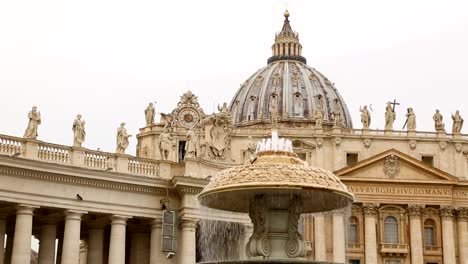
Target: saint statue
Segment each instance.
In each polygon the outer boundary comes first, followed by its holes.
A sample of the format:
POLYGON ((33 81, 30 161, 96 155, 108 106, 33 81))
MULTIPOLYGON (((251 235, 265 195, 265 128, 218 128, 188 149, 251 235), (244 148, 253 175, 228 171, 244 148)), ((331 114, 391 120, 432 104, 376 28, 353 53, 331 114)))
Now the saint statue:
POLYGON ((416 116, 412 108, 408 108, 407 111, 407 115, 406 113, 407 121, 406 119, 405 125, 407 125, 407 130, 410 131, 415 131, 416 129, 416 116))
POLYGON ((224 102, 222 106, 222 107, 218 105, 218 110, 221 112, 219 113, 225 116, 229 116, 230 115, 230 111, 228 107, 226 102, 224 102))
POLYGON ((396 117, 395 112, 391 105, 391 102, 387 102, 386 110, 385 115, 385 130, 393 130, 393 124, 395 120, 396 117))
POLYGON ((440 113, 438 109, 436 109, 436 113, 434 114, 433 119, 435 123, 435 130, 438 132, 444 132, 445 130, 445 126, 443 122, 443 117, 440 113))
POLYGON ((187 142, 185 146, 185 157, 188 158, 195 158, 197 155, 197 147, 198 141, 197 136, 196 136, 194 131, 190 129, 186 134, 187 142))
POLYGON ((371 119, 370 113, 366 106, 365 106, 361 109, 360 107, 361 117, 361 122, 363 126, 363 129, 368 129, 370 125, 371 119))
POLYGON ((173 142, 173 136, 170 134, 169 129, 166 128, 163 133, 160 134, 159 139, 159 147, 160 151, 161 159, 166 160, 168 159, 170 152, 172 148, 173 142))
POLYGON ((81 147, 82 143, 84 143, 86 134, 85 129, 85 121, 80 118, 82 117, 79 113, 74 121, 72 129, 74 133, 74 137, 73 146, 77 147, 81 147))
POLYGON ((120 154, 124 154, 127 147, 128 147, 129 143, 129 142, 128 138, 132 136, 128 134, 126 129, 125 127, 125 123, 121 123, 120 127, 117 130, 117 144, 116 153, 120 154))
POLYGON ((155 113, 155 109, 153 105, 153 103, 149 103, 148 107, 145 109, 145 113, 146 125, 149 126, 153 126, 154 124, 155 113))
POLYGON ((37 111, 37 107, 35 106, 33 106, 31 111, 28 114, 29 122, 26 130, 24 134, 24 138, 32 139, 36 139, 38 135, 38 125, 41 124, 41 117, 40 112, 37 111))
POLYGON ((452 131, 453 134, 457 134, 461 133, 461 131, 464 121, 460 114, 459 115, 459 110, 457 110, 454 116, 452 113, 453 124, 452 131))
POLYGON ((272 127, 276 128, 278 125, 278 110, 276 106, 277 105, 271 105, 270 110, 271 127, 272 127))
POLYGON ((315 128, 318 129, 322 129, 323 127, 323 117, 324 119, 323 110, 321 109, 316 109, 314 114, 315 124, 315 128))
POLYGON ((340 126, 341 120, 341 105, 339 103, 337 98, 335 99, 334 100, 334 108, 332 113, 333 115, 333 120, 334 122, 333 127, 336 128, 340 126))
POLYGON ((249 136, 248 139, 247 148, 245 154, 245 159, 246 163, 248 163, 254 158, 256 149, 256 144, 253 142, 252 137, 253 136, 249 136))

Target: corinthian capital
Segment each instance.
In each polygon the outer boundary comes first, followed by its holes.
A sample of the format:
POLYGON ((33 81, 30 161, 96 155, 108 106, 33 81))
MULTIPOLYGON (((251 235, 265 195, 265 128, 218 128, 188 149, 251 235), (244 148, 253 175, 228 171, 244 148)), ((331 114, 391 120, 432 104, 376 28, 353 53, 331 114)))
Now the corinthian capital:
POLYGON ((454 208, 451 206, 441 206, 440 211, 442 219, 443 218, 452 218, 454 214, 454 208))
POLYGON ((458 208, 457 211, 458 221, 468 221, 468 208, 458 208))
POLYGON ((372 203, 364 203, 362 206, 364 214, 364 215, 369 216, 377 216, 377 210, 379 206, 378 204, 372 203))
POLYGON ((424 207, 423 205, 411 204, 409 204, 407 209, 408 215, 411 217, 420 217, 421 215, 422 210, 424 207))

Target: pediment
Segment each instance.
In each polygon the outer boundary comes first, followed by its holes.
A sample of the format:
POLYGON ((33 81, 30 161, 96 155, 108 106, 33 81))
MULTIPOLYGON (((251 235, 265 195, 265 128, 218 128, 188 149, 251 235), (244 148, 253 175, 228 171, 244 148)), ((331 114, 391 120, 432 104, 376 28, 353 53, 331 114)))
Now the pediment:
POLYGON ((364 160, 363 160, 352 166, 343 168, 334 173, 343 180, 354 180, 358 181, 362 180, 371 181, 407 182, 454 183, 458 183, 458 178, 441 170, 425 164, 420 161, 397 150, 393 149, 390 149, 386 151, 364 160))

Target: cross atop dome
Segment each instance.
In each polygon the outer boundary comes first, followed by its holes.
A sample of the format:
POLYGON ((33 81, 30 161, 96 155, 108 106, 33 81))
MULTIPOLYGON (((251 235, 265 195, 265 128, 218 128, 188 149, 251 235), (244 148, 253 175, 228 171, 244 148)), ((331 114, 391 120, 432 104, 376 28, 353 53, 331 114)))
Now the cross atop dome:
POLYGON ((301 56, 302 50, 302 46, 299 42, 299 34, 293 31, 290 24, 289 18, 290 14, 287 9, 284 13, 285 20, 281 31, 275 34, 275 42, 272 47, 272 57, 268 58, 268 63, 280 60, 294 60, 306 63, 306 59, 301 56))

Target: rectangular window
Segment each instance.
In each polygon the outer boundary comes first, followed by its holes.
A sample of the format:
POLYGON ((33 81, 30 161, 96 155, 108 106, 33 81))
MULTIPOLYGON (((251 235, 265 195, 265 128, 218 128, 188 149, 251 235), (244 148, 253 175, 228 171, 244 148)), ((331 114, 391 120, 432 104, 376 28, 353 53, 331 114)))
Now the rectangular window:
POLYGON ((421 159, 421 161, 425 164, 430 166, 434 166, 434 157, 432 156, 422 156, 421 159))
POLYGON ((350 224, 349 226, 349 230, 348 243, 351 244, 357 244, 358 242, 358 234, 357 225, 355 224, 350 224))
POLYGON ((358 161, 358 154, 356 153, 346 153, 346 165, 349 167, 355 165, 358 161))
POLYGON ((178 150, 178 159, 179 163, 180 163, 184 162, 185 156, 185 149, 186 141, 179 141, 178 150))
POLYGON ((434 228, 432 227, 425 227, 424 230, 425 246, 433 246, 435 245, 434 236, 434 228))
POLYGON ((350 259, 348 263, 351 264, 361 264, 360 260, 350 259))

